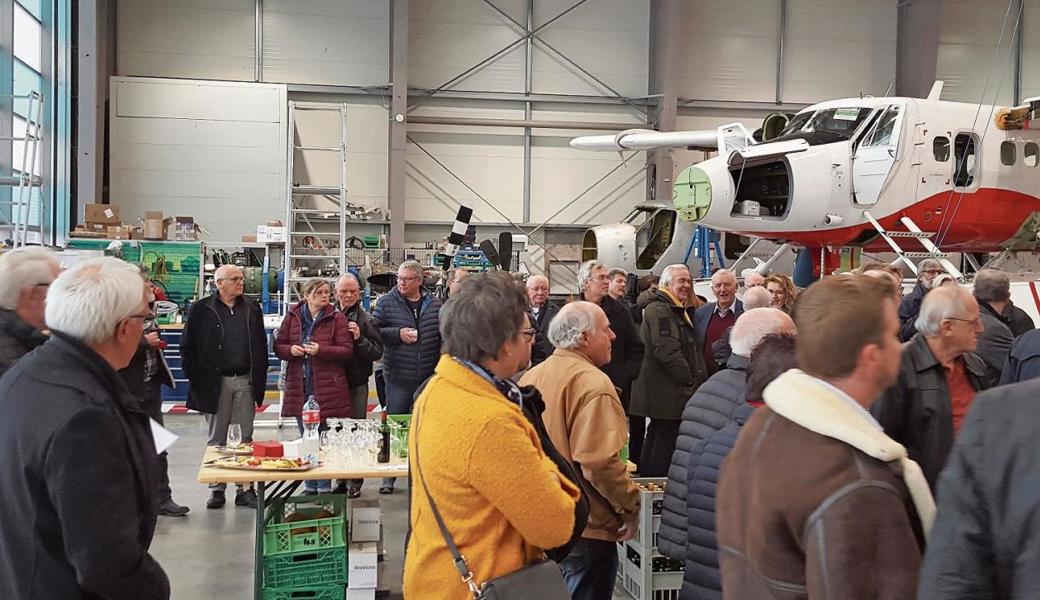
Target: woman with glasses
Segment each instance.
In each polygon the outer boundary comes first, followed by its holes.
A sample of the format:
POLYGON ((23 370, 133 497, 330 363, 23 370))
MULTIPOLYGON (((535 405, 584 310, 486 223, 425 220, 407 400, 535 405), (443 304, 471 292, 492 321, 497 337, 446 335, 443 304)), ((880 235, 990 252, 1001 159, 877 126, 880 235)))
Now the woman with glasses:
POLYGON ((793 309, 797 294, 797 290, 791 278, 782 274, 775 273, 768 276, 765 281, 765 285, 772 297, 770 307, 779 309, 789 315, 793 314, 793 309))
POLYGON ((552 458, 556 454, 541 424, 542 399, 530 389, 522 390, 510 379, 528 366, 535 332, 528 315, 525 291, 508 273, 491 272, 466 282, 445 304, 440 316, 444 347, 434 374, 416 400, 409 440, 409 462, 413 487, 410 511, 411 534, 405 559, 404 594, 407 598, 452 599, 471 597, 433 514, 432 498, 448 532, 464 557, 477 586, 544 558, 545 550, 566 544, 586 523, 575 514, 582 491, 552 458))
MULTIPOLYGON (((285 385, 282 414, 296 418, 301 435, 303 431, 302 409, 309 396, 313 395, 320 406, 322 429, 327 418, 350 418, 351 397, 344 367, 353 355, 353 339, 346 316, 331 305, 332 285, 328 280, 312 279, 305 284, 303 290, 304 299, 291 309, 281 324, 274 341, 275 354, 285 362, 285 385)), ((331 482, 327 480, 307 481, 305 493, 331 493, 331 482)))

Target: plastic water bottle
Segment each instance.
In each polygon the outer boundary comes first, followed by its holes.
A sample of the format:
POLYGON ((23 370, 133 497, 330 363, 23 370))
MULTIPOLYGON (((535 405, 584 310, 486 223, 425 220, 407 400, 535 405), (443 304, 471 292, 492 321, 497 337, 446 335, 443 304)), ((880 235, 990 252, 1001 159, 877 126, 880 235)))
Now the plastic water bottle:
POLYGON ((320 407, 314 395, 309 395, 303 407, 302 412, 302 421, 304 430, 303 435, 303 442, 302 446, 307 449, 305 456, 314 464, 318 464, 318 451, 320 448, 320 407))

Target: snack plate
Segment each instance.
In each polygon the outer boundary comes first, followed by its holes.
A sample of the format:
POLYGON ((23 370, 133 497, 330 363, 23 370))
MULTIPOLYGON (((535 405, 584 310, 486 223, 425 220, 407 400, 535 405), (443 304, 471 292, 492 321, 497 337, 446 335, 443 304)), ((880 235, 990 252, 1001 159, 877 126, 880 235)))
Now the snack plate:
POLYGON ((257 459, 261 461, 259 465, 252 465, 248 464, 249 459, 242 457, 227 457, 213 462, 210 466, 229 469, 256 471, 307 471, 316 467, 309 462, 301 464, 292 459, 277 458, 257 459), (290 461, 296 464, 294 466, 289 466, 290 461))
POLYGON ((238 456, 252 456, 253 452, 253 447, 251 443, 247 443, 234 448, 226 446, 214 446, 216 452, 222 455, 229 456, 233 455, 238 456))

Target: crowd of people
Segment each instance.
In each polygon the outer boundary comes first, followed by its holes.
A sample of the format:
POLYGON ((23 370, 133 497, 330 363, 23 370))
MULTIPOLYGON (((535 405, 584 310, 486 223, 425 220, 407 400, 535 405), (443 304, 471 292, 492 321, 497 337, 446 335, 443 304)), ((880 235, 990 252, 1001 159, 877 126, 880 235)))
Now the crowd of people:
MULTIPOLYGON (((371 315, 361 305, 361 281, 349 272, 336 281, 310 280, 274 335, 273 351, 282 361, 283 412, 302 427, 303 406, 313 397, 325 419, 366 417, 371 375, 379 369, 388 414, 411 414, 409 535, 403 576, 406 598, 463 598, 477 586, 552 562, 561 590, 574 599, 610 599, 619 565, 617 545, 638 535, 640 506, 635 475, 667 477, 658 536, 659 552, 686 565, 680 598, 1025 598, 1033 588, 1031 519, 1036 511, 1033 447, 1040 425, 1027 416, 1040 384, 1040 332, 1012 301, 1006 273, 979 270, 973 290, 948 283, 939 262, 924 260, 912 293, 902 295, 902 272, 890 265, 868 265, 854 273, 826 277, 801 291, 784 275, 718 270, 711 277, 712 302, 698 296, 686 265, 669 265, 656 277, 639 278, 590 260, 579 267, 576 297, 561 306, 550 301, 548 279, 497 272, 452 276, 446 302, 426 291, 422 265, 411 261, 399 265, 396 287, 379 299, 371 315)), ((165 456, 156 452, 150 421, 162 423, 161 386, 173 384, 153 317, 154 290, 138 268, 113 258, 89 259, 62 273, 54 252, 32 247, 0 255, 0 451, 7 460, 0 462, 0 598, 169 598, 169 580, 148 551, 158 516, 182 517, 189 509, 173 501, 165 456)), ((260 308, 245 296, 242 269, 225 264, 213 276, 217 292, 192 304, 181 339, 182 368, 190 382, 188 406, 206 415, 210 445, 224 445, 231 427, 248 443, 268 379, 268 341, 260 308)), ((309 481, 303 493, 361 494, 359 481, 309 481)), ((247 485, 236 489, 235 505, 255 508, 257 494, 247 485)), ((227 487, 213 484, 207 508, 224 507, 227 487)), ((384 479, 378 492, 394 494, 396 481, 384 479)), ((548 570, 523 572, 541 582, 548 570)))

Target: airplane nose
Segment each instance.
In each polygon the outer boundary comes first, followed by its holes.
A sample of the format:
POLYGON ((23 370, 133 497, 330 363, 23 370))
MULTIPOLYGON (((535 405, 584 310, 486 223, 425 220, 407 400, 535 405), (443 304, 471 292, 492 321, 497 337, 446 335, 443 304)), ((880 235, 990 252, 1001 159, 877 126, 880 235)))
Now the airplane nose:
POLYGON ((707 172, 695 165, 686 168, 679 174, 673 187, 673 203, 679 217, 686 221, 697 222, 706 216, 710 207, 712 198, 712 186, 710 177, 707 172))

